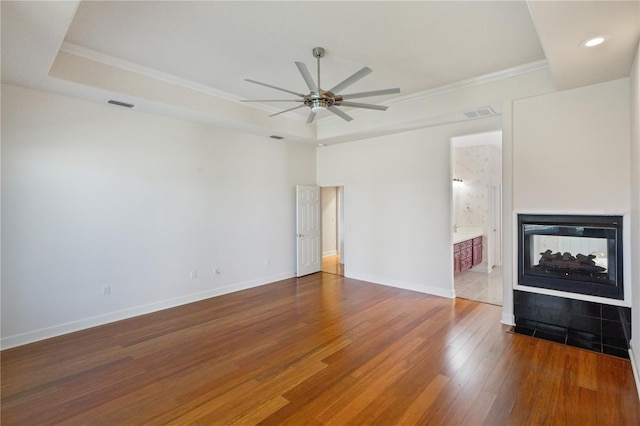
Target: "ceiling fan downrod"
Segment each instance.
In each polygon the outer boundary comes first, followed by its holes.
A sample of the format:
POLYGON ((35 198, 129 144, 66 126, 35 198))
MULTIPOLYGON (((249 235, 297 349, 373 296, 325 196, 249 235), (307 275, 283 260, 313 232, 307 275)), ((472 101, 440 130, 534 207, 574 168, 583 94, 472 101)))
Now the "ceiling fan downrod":
POLYGON ((320 77, 320 58, 325 57, 325 49, 321 47, 315 47, 312 51, 313 56, 317 59, 317 92, 312 92, 304 97, 303 101, 305 105, 309 106, 313 112, 317 113, 333 105, 337 102, 342 101, 342 97, 336 95, 330 91, 326 91, 321 88, 320 77))
POLYGON ((321 111, 334 104, 335 100, 332 94, 321 89, 321 82, 320 59, 325 56, 325 49, 321 47, 315 47, 312 51, 313 56, 317 59, 317 92, 312 92, 304 97, 304 104, 310 107, 312 112, 316 113, 321 111))
POLYGON ((313 56, 317 59, 317 82, 318 90, 320 91, 321 84, 320 81, 320 58, 324 57, 325 53, 325 49, 321 47, 314 47, 312 51, 313 56))

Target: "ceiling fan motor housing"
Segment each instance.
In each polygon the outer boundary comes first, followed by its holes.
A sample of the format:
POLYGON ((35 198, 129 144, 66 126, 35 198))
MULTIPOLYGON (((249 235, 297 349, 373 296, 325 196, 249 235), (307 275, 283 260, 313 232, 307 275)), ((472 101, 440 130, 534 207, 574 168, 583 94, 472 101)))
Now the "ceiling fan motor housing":
POLYGON ((319 92, 312 92, 304 97, 303 100, 304 104, 312 108, 326 108, 332 106, 336 102, 340 100, 331 92, 320 89, 319 92))

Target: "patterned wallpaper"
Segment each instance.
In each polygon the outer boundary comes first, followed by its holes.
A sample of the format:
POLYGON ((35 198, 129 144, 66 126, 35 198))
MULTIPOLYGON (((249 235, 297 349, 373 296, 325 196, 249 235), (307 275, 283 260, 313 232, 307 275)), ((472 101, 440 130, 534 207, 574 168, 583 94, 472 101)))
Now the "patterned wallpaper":
POLYGON ((457 185, 453 187, 454 203, 454 222, 460 227, 482 227, 486 232, 489 225, 490 200, 489 193, 493 185, 499 185, 501 181, 501 151, 494 146, 485 145, 481 146, 453 148, 453 177, 464 180, 464 185, 457 185))

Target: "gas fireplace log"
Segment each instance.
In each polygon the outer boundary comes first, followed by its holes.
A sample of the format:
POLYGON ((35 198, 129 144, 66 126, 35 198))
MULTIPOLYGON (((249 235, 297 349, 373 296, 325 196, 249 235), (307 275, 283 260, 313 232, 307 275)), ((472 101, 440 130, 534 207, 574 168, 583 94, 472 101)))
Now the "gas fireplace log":
POLYGON ((545 269, 562 270, 575 272, 594 273, 598 273, 606 271, 605 267, 597 266, 593 260, 596 256, 590 255, 577 254, 575 257, 568 252, 562 253, 557 252, 554 255, 551 250, 548 250, 541 254, 538 266, 545 269))
POLYGON ((593 259, 597 258, 596 257, 595 255, 587 255, 577 254, 576 257, 577 260, 584 264, 591 265, 595 265, 595 261, 593 259))

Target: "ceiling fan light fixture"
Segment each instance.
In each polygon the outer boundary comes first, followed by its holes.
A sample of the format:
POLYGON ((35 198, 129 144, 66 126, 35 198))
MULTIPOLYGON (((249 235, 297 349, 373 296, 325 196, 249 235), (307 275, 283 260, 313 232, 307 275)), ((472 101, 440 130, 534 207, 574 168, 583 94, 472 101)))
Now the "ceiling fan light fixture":
POLYGON ((319 113, 325 111, 327 107, 327 102, 323 99, 315 99, 317 100, 313 100, 311 107, 311 111, 315 113, 319 113))

